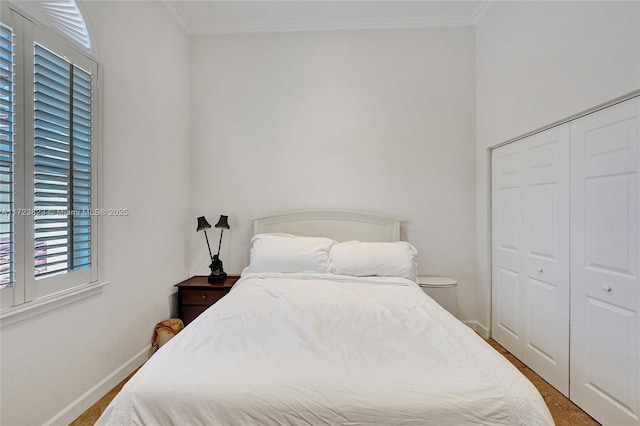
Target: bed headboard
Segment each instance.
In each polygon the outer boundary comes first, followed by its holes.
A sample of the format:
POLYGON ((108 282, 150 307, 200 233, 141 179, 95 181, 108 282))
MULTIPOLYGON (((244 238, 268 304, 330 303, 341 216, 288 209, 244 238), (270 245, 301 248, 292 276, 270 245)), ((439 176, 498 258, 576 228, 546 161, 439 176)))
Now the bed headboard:
POLYGON ((274 214, 254 219, 254 234, 267 233, 287 233, 302 236, 319 236, 331 238, 339 242, 355 240, 391 242, 400 240, 400 219, 390 216, 367 212, 343 210, 310 210, 296 211, 274 214))

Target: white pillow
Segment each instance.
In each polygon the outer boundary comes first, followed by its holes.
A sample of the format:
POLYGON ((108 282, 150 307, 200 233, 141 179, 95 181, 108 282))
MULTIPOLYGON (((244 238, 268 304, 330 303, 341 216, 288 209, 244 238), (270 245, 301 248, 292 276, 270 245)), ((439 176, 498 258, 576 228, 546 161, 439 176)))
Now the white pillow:
POLYGON ((417 267, 416 263, 417 249, 409 243, 404 241, 392 242, 369 242, 351 241, 332 245, 330 252, 330 259, 329 272, 342 275, 365 276, 403 277, 417 282, 417 267))
POLYGON ((258 234, 252 238, 252 246, 250 252, 250 263, 246 271, 255 273, 266 272, 294 273, 301 272, 310 272, 327 273, 329 260, 329 249, 336 242, 332 239, 320 237, 301 237, 288 234, 258 234))

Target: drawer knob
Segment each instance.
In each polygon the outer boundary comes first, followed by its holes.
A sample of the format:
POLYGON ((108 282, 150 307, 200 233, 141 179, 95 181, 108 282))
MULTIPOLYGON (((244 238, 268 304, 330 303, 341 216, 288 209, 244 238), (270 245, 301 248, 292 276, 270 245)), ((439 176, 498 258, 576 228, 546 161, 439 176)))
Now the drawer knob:
POLYGON ((538 268, 537 266, 537 271, 540 273, 544 272, 543 271, 543 269, 540 265, 538 268))
POLYGON ((612 287, 610 285, 606 284, 605 283, 602 287, 602 289, 606 292, 610 292, 612 291, 612 287))
POLYGON ((202 299, 206 299, 207 297, 207 295, 202 295, 202 299))

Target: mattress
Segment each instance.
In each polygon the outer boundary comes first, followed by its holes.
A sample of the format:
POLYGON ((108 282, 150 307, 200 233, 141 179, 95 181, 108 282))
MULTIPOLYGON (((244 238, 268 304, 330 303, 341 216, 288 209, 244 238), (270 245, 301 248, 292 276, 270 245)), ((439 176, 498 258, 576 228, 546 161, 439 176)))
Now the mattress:
POLYGON ((98 425, 415 425, 541 425, 554 424, 549 412, 537 390, 521 373, 470 329, 444 310, 412 281, 404 278, 356 277, 327 274, 268 274, 245 274, 227 295, 201 315, 151 357, 123 388, 98 421, 98 425))

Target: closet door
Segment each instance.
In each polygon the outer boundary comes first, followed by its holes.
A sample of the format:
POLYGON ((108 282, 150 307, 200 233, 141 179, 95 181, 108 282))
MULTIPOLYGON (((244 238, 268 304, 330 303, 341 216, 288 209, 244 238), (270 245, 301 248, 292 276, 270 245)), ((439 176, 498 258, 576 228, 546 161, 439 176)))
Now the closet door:
POLYGON ((569 150, 569 125, 565 124, 540 133, 523 140, 524 171, 523 175, 524 213, 523 248, 524 262, 523 275, 524 305, 521 313, 524 317, 524 336, 522 361, 564 395, 569 396, 569 368, 570 242, 569 150))
POLYGON ((492 337, 565 395, 569 389, 569 242, 569 125, 563 125, 496 149, 492 152, 492 337))
POLYGON ((640 104, 636 98, 573 121, 571 125, 572 208, 571 227, 572 252, 571 257, 571 381, 570 392, 572 400, 600 422, 613 425, 639 424, 640 388, 639 316, 638 311, 640 300, 638 273, 639 253, 638 177, 639 153, 638 149, 639 115, 640 104))
POLYGON ((492 155, 492 338, 518 358, 522 357, 523 322, 522 309, 524 302, 524 295, 522 282, 523 262, 522 224, 523 218, 522 159, 522 142, 518 141, 493 150, 492 155))

